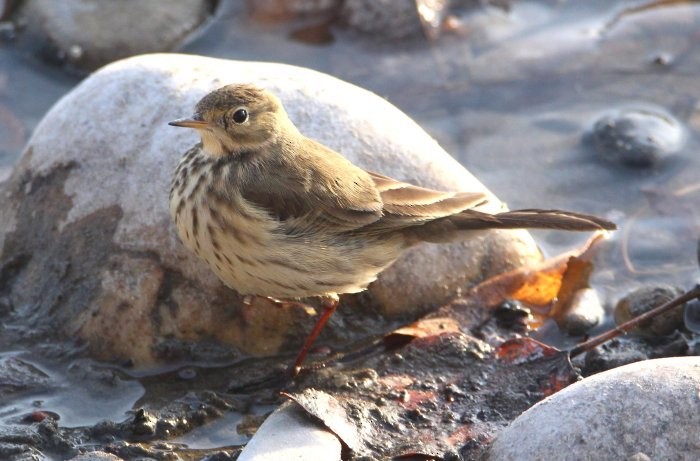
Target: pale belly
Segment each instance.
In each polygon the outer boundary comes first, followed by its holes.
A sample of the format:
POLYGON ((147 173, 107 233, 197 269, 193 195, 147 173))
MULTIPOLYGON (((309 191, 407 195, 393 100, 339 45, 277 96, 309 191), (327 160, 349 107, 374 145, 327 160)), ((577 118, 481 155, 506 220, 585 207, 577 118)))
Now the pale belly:
POLYGON ((180 194, 174 193, 169 206, 179 235, 185 245, 207 263, 225 284, 242 294, 269 296, 280 298, 299 298, 360 292, 376 279, 377 275, 397 258, 404 246, 400 237, 383 239, 379 246, 363 239, 351 239, 318 234, 311 231, 294 237, 281 233, 277 221, 239 197, 235 197, 224 204, 208 203, 203 196, 197 196, 194 207, 185 205, 180 194))

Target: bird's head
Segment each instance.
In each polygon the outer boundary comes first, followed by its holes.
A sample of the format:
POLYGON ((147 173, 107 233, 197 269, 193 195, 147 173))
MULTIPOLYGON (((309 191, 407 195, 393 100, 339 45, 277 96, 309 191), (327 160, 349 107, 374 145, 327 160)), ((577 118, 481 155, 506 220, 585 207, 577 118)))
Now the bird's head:
POLYGON ((192 118, 181 119, 170 122, 172 126, 192 128, 197 130, 201 137, 204 151, 212 156, 235 155, 245 151, 260 149, 276 141, 285 130, 296 130, 290 121, 279 99, 267 91, 251 85, 241 84, 233 84, 218 89, 208 94, 197 103, 192 118))

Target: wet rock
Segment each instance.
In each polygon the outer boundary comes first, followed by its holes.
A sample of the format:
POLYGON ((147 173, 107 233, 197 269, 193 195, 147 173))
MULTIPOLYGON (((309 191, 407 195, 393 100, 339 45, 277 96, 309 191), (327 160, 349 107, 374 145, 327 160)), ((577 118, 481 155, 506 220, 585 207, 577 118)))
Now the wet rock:
POLYGON ((562 317, 557 319, 558 326, 569 335, 574 336, 582 335, 592 328, 600 324, 604 317, 605 312, 596 291, 591 288, 584 288, 576 291, 572 297, 569 308, 562 317))
POLYGON ((588 376, 597 373, 640 361, 651 359, 688 355, 690 345, 688 339, 678 332, 672 335, 661 337, 643 337, 631 335, 614 339, 586 353, 581 369, 584 376, 588 376))
POLYGON ((626 459, 641 452, 652 459, 694 459, 700 451, 700 440, 697 436, 698 418, 697 410, 698 400, 697 390, 700 386, 700 357, 684 357, 646 361, 619 368, 587 378, 568 387, 535 405, 517 418, 497 436, 485 459, 494 461, 518 459, 523 461, 541 459, 544 452, 548 459, 569 460, 578 459, 583 452, 588 459, 626 459))
POLYGON ((51 383, 50 377, 40 369, 18 357, 9 356, 0 358, 0 400, 4 400, 13 394, 32 392, 36 392, 47 388, 51 383))
MULTIPOLYGON (((250 354, 272 354, 297 348, 315 320, 304 308, 281 309, 259 298, 249 307, 178 241, 169 217, 167 200, 171 173, 182 154, 199 140, 195 133, 169 127, 166 122, 190 114, 196 102, 207 92, 231 82, 257 82, 280 95, 299 130, 339 151, 363 167, 429 187, 458 190, 484 190, 483 186, 437 145, 420 127, 380 97, 320 73, 284 65, 237 62, 182 55, 148 55, 117 62, 92 75, 56 104, 39 125, 10 178, 0 185, 0 228, 0 292, 11 304, 11 320, 42 331, 86 340, 94 357, 140 366, 159 361, 185 359, 173 345, 206 341, 235 346, 250 354)), ((415 315, 439 304, 484 278, 541 257, 529 234, 523 231, 489 232, 466 243, 420 246, 405 254, 371 286, 368 294, 344 297, 344 306, 363 305, 386 314, 415 315)), ((326 334, 349 334, 341 316, 354 312, 342 306, 326 334)), ((486 209, 497 210, 501 205, 495 198, 486 209)), ((355 333, 368 335, 372 325, 355 333)))
POLYGON ((416 0, 344 0, 340 15, 344 23, 350 28, 361 33, 388 39, 398 39, 420 35, 423 29, 416 6, 416 0))
POLYGON ((685 328, 694 333, 700 334, 700 301, 696 299, 687 303, 683 311, 683 321, 685 328))
POLYGON ((14 461, 40 461, 46 459, 41 452, 28 445, 19 443, 10 443, 0 442, 0 459, 4 459, 14 461))
POLYGON ((528 328, 528 321, 532 319, 532 314, 530 310, 520 302, 513 300, 508 300, 500 305, 494 312, 494 316, 496 319, 498 326, 505 329, 511 329, 523 333, 527 332, 528 328))
POLYGON ((45 417, 42 421, 27 425, 7 424, 5 420, 0 427, 0 459, 6 460, 42 460, 47 458, 42 452, 49 452, 57 454, 60 459, 65 459, 77 455, 77 441, 70 435, 60 430, 55 419, 45 417))
POLYGON ((210 15, 210 2, 206 0, 182 0, 166 4, 133 0, 114 2, 107 0, 70 0, 58 2, 50 0, 27 0, 16 14, 27 24, 25 33, 37 53, 46 60, 64 64, 81 71, 90 71, 115 60, 142 53, 173 50, 210 15))
POLYGON ((290 17, 314 15, 312 16, 331 14, 336 13, 343 0, 247 0, 248 7, 255 18, 264 21, 277 19, 282 20, 290 17))
POLYGON ((673 117, 662 109, 627 109, 611 114, 603 116, 595 122, 591 132, 587 134, 587 139, 593 146, 600 157, 608 161, 631 167, 649 168, 657 165, 670 155, 678 151, 684 146, 685 136, 683 126, 673 117))
POLYGON ((295 403, 287 402, 269 416, 243 450, 237 461, 268 461, 287 459, 292 459, 301 461, 324 460, 332 461, 341 459, 341 443, 337 437, 321 425, 316 422, 295 403))
MULTIPOLYGON (((682 289, 666 285, 641 287, 626 296, 616 304, 614 312, 615 323, 619 325, 669 301, 683 293, 682 289)), ((649 336, 659 336, 668 335, 683 325, 683 316, 684 304, 674 309, 647 321, 630 331, 635 334, 649 336)))

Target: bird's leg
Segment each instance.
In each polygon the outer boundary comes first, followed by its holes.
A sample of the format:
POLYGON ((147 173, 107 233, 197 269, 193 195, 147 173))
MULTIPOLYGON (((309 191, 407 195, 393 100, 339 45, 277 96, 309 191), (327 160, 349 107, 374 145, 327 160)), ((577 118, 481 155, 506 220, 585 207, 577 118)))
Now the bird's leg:
POLYGON ((321 303, 325 309, 318 319, 310 333, 307 337, 295 360, 294 364, 291 370, 292 376, 296 376, 301 369, 301 366, 309 351, 325 325, 335 311, 339 303, 339 299, 336 295, 335 297, 323 297, 321 303))
MULTIPOLYGON (((307 337, 295 360, 293 365, 290 370, 292 377, 296 376, 301 369, 301 366, 318 336, 336 309, 339 303, 339 298, 337 296, 326 296, 321 299, 321 305, 324 309, 310 333, 307 337)), ((283 308, 296 307, 300 307, 306 310, 310 310, 310 306, 299 301, 289 300, 282 300, 274 297, 262 296, 265 299, 276 306, 283 308)), ((255 297, 247 296, 243 298, 243 303, 247 305, 252 305, 255 297)))

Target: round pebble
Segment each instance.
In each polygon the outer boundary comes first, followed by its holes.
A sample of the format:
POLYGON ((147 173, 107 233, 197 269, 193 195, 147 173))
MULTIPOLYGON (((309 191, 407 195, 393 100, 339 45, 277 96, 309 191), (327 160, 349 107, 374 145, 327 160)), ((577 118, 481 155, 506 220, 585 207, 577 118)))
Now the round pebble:
POLYGON ((683 311, 683 319, 685 328, 694 333, 700 334, 700 300, 695 299, 687 303, 683 311))
MULTIPOLYGON (((619 325, 669 301, 683 293, 682 289, 666 285, 641 287, 630 293, 617 303, 614 312, 615 323, 619 325)), ((645 322, 630 332, 644 336, 663 336, 671 333, 683 325, 683 305, 678 307, 645 322)))
POLYGON ((346 0, 343 4, 340 15, 342 21, 351 29, 360 33, 381 38, 392 39, 399 39, 414 36, 419 36, 423 29, 416 7, 416 0, 346 0))
POLYGON ((561 329, 571 336, 578 336, 583 335, 591 329, 602 322, 605 312, 597 292, 591 288, 584 288, 576 291, 572 297, 568 311, 561 317, 556 320, 561 329))
POLYGON ((591 131, 588 135, 588 139, 600 157, 608 161, 629 167, 648 168, 658 165, 661 161, 682 148, 685 141, 684 127, 674 118, 660 109, 625 109, 612 114, 605 115, 596 121, 591 131))

